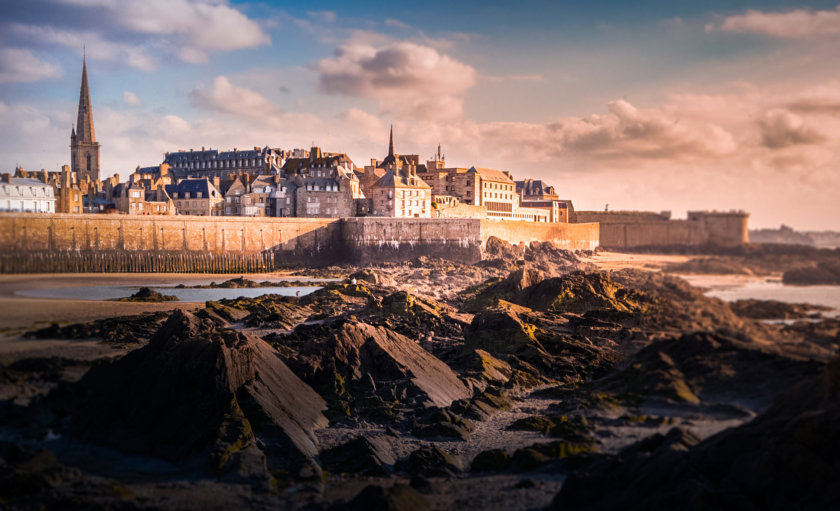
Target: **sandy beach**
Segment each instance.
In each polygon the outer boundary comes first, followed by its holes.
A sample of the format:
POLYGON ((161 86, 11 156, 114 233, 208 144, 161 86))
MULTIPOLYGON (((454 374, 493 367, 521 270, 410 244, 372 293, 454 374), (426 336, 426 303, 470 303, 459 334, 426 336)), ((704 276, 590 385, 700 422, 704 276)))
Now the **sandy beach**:
MULTIPOLYGON (((37 340, 21 338, 21 334, 31 329, 45 326, 51 323, 77 323, 112 317, 178 309, 190 310, 202 306, 203 302, 172 302, 150 303, 123 302, 100 300, 31 298, 15 295, 17 291, 28 289, 117 285, 136 286, 152 283, 159 285, 213 281, 221 282, 241 275, 219 274, 26 274, 0 275, 0 358, 16 358, 41 353, 74 355, 84 357, 107 348, 97 347, 97 342, 88 342, 57 340, 37 340)), ((262 274, 243 274, 245 278, 257 281, 290 277, 284 272, 262 274)))

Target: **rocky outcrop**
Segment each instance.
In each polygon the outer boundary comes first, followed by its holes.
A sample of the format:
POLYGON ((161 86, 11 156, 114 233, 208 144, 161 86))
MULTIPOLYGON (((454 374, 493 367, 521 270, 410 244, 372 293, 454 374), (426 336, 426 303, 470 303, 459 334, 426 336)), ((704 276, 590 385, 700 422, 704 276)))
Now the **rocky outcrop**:
POLYGON ((840 360, 835 360, 819 375, 806 380, 778 399, 772 407, 752 421, 742 426, 726 430, 701 442, 689 432, 673 428, 667 435, 656 435, 626 449, 619 454, 572 474, 554 500, 551 509, 599 510, 614 509, 631 501, 636 508, 653 510, 680 509, 692 510, 731 509, 834 509, 840 498, 840 490, 836 483, 840 476, 840 366, 840 360))
POLYGON ((146 343, 169 317, 169 312, 158 311, 137 315, 103 319, 85 323, 80 323, 61 326, 54 324, 38 330, 28 332, 25 336, 46 339, 83 339, 98 338, 108 343, 121 344, 146 343))
POLYGON ((178 297, 171 295, 166 295, 147 287, 142 287, 136 292, 128 297, 119 299, 118 301, 129 302, 158 302, 177 301, 178 297))
POLYGON ((840 257, 833 260, 822 261, 811 267, 792 269, 784 272, 782 280, 784 284, 797 285, 840 285, 840 257))
POLYGON ((825 311, 831 309, 822 306, 803 303, 791 303, 772 300, 742 299, 729 303, 734 313, 742 317, 762 320, 785 319, 798 319, 815 317, 819 317, 819 311, 825 311))
POLYGON ((348 414, 353 409, 372 408, 387 411, 387 403, 400 403, 418 406, 448 406, 452 401, 469 397, 469 390, 453 371, 444 363, 419 346, 416 342, 391 330, 356 321, 341 320, 319 325, 300 325, 291 335, 273 338, 285 359, 295 372, 329 401, 332 414, 348 414))
POLYGON ((204 457, 214 471, 225 472, 242 464, 253 470, 259 458, 264 456, 269 468, 297 469, 318 453, 312 431, 327 424, 322 412, 326 404, 314 391, 291 372, 268 344, 257 338, 224 328, 208 317, 203 318, 187 312, 176 311, 145 347, 135 350, 117 361, 96 366, 70 391, 72 415, 69 430, 73 436, 87 442, 105 445, 121 452, 139 454, 178 462, 204 457), (240 463, 243 456, 249 458, 248 463, 240 463))
POLYGON ((607 376, 592 385, 600 391, 610 392, 630 404, 639 404, 645 401, 698 404, 702 402, 734 404, 757 411, 764 409, 776 395, 820 369, 822 362, 783 352, 779 347, 708 333, 693 333, 678 338, 655 342, 631 357, 607 376))

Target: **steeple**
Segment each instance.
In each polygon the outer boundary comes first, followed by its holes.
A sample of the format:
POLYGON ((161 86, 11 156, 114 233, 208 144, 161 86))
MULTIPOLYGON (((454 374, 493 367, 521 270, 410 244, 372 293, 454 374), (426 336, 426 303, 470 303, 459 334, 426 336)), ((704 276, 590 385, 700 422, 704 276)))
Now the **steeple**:
POLYGON ((83 66, 80 91, 80 96, 78 108, 78 114, 76 126, 78 128, 76 134, 80 142, 89 143, 95 142, 95 138, 92 113, 92 108, 86 69, 86 59, 83 57, 83 66))
POLYGON ((393 125, 391 125, 390 132, 389 151, 388 155, 391 159, 395 158, 394 148, 393 129, 393 125))
POLYGON ((70 143, 71 153, 71 170, 80 181, 86 177, 98 182, 100 173, 100 146, 95 137, 92 110, 92 105, 86 69, 86 58, 83 57, 83 65, 78 110, 77 123, 71 131, 70 143))

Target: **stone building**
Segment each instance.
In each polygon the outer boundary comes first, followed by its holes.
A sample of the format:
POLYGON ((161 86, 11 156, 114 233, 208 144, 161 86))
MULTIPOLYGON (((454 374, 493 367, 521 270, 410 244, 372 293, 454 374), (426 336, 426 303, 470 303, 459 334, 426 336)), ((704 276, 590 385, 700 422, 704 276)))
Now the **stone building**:
POLYGON ((0 211, 11 212, 55 213, 55 200, 53 187, 37 179, 13 177, 9 174, 3 174, 0 178, 0 211))
POLYGON ((279 173, 284 164, 288 153, 284 151, 266 146, 240 151, 237 147, 230 151, 221 152, 215 149, 207 149, 171 152, 165 153, 163 163, 169 165, 171 175, 178 180, 190 177, 226 178, 231 174, 248 174, 254 176, 264 174, 274 174, 279 173))
POLYGON ((419 155, 414 154, 408 155, 402 155, 395 152, 394 138, 393 133, 393 126, 391 126, 389 140, 389 151, 385 158, 381 160, 371 159, 370 164, 365 166, 363 172, 357 172, 362 192, 366 197, 372 197, 374 189, 379 182, 389 170, 395 169, 399 171, 405 166, 413 166, 416 173, 421 173, 426 170, 419 162, 419 155))
POLYGON ((88 177, 95 182, 100 180, 100 145, 95 138, 91 100, 86 69, 86 62, 83 58, 83 66, 77 117, 77 122, 71 132, 70 142, 71 152, 71 170, 79 178, 88 177))
POLYGON ((214 183, 206 178, 196 178, 184 179, 175 184, 165 186, 166 193, 172 198, 177 215, 214 216, 224 216, 224 198, 214 183))
POLYGON ((400 168, 390 168, 373 188, 372 195, 372 215, 377 216, 406 218, 431 218, 431 204, 432 192, 431 187, 419 178, 413 165, 405 165, 400 168))
POLYGON ((554 187, 541 180, 526 178, 527 179, 515 181, 517 194, 518 193, 522 201, 551 201, 559 199, 554 187))
POLYGON ((356 171, 356 166, 345 153, 325 153, 318 147, 312 147, 307 156, 302 158, 288 158, 283 168, 283 174, 287 181, 281 185, 280 196, 276 193, 273 201, 276 213, 290 214, 293 210, 295 217, 329 217, 338 218, 356 216, 357 202, 365 198, 356 171))
POLYGON ((112 199, 119 213, 131 215, 176 215, 176 205, 164 187, 148 188, 141 183, 129 181, 125 183, 120 183, 114 188, 112 199))
POLYGON ((56 198, 55 212, 59 213, 72 213, 77 214, 84 213, 84 207, 83 194, 80 188, 75 181, 76 175, 72 174, 68 165, 63 165, 57 180, 53 180, 54 195, 56 198))

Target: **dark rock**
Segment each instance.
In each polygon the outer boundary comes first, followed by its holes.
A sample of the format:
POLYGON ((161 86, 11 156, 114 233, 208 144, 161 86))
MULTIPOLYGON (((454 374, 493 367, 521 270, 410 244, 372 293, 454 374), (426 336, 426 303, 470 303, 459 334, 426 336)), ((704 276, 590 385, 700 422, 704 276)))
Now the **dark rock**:
POLYGON ((612 509, 630 502, 638 508, 654 510, 676 508, 690 510, 721 509, 834 509, 840 498, 840 488, 835 482, 840 479, 840 369, 840 360, 835 360, 826 366, 822 374, 804 381, 779 398, 773 406, 749 423, 723 431, 701 442, 682 430, 674 429, 665 436, 658 435, 629 447, 617 455, 579 470, 570 476, 552 504, 552 509, 612 509))
POLYGON ((470 472, 499 472, 507 470, 512 465, 512 457, 505 449, 491 449, 480 453, 474 458, 470 468, 470 472))
POLYGON ((344 509, 351 511, 422 511, 431 509, 430 505, 422 495, 411 487, 403 485, 395 485, 388 488, 372 485, 363 489, 356 497, 349 501, 344 509))
POLYGON ((730 306, 735 314, 743 317, 755 319, 798 319, 812 317, 820 311, 830 310, 830 308, 821 306, 802 303, 790 303, 771 300, 744 299, 731 302, 730 306))
POLYGON ((412 452, 407 459, 402 462, 399 467, 410 474, 426 477, 450 477, 462 472, 459 459, 455 456, 447 453, 435 446, 426 445, 412 452))
POLYGON ((25 336, 46 339, 82 339, 99 338, 108 343, 120 344, 135 343, 145 343, 151 338, 169 316, 168 312, 159 311, 137 315, 103 319, 90 322, 61 326, 54 324, 48 327, 29 332, 25 336))
POLYGON ((448 406, 452 401, 469 397, 469 391, 454 372, 444 363, 423 349, 414 341, 388 329, 354 321, 338 321, 321 325, 301 325, 291 334, 276 341, 283 357, 294 371, 329 401, 333 416, 348 414, 353 409, 373 408, 382 410, 383 402, 411 404, 418 406, 448 406), (374 395, 367 383, 371 379, 375 382, 376 390, 374 395))
POLYGON ((215 471, 225 472, 241 451, 259 443, 270 468, 297 469, 317 454, 312 430, 327 424, 321 412, 325 407, 324 401, 288 369, 267 343, 242 333, 218 327, 214 322, 183 311, 175 311, 146 347, 136 350, 113 362, 100 364, 90 370, 81 381, 70 390, 72 414, 70 433, 81 440, 108 446, 122 452, 152 456, 176 462, 204 456, 215 471))
POLYGON ((164 295, 147 287, 141 287, 137 292, 128 297, 119 299, 119 301, 128 302, 156 302, 177 301, 178 297, 171 295, 164 295))
POLYGON ((454 438, 462 440, 466 440, 474 428, 472 422, 459 416, 450 410, 435 408, 426 413, 420 420, 421 422, 413 428, 412 433, 416 436, 421 438, 440 437, 454 438))
POLYGON ((782 279, 784 284, 797 285, 840 285, 840 258, 836 258, 832 260, 819 261, 816 266, 804 268, 791 269, 784 272, 782 279))
POLYGON ((376 476, 386 476, 392 472, 396 461, 390 444, 385 437, 360 437, 322 452, 319 456, 325 469, 334 473, 355 473, 376 476))

